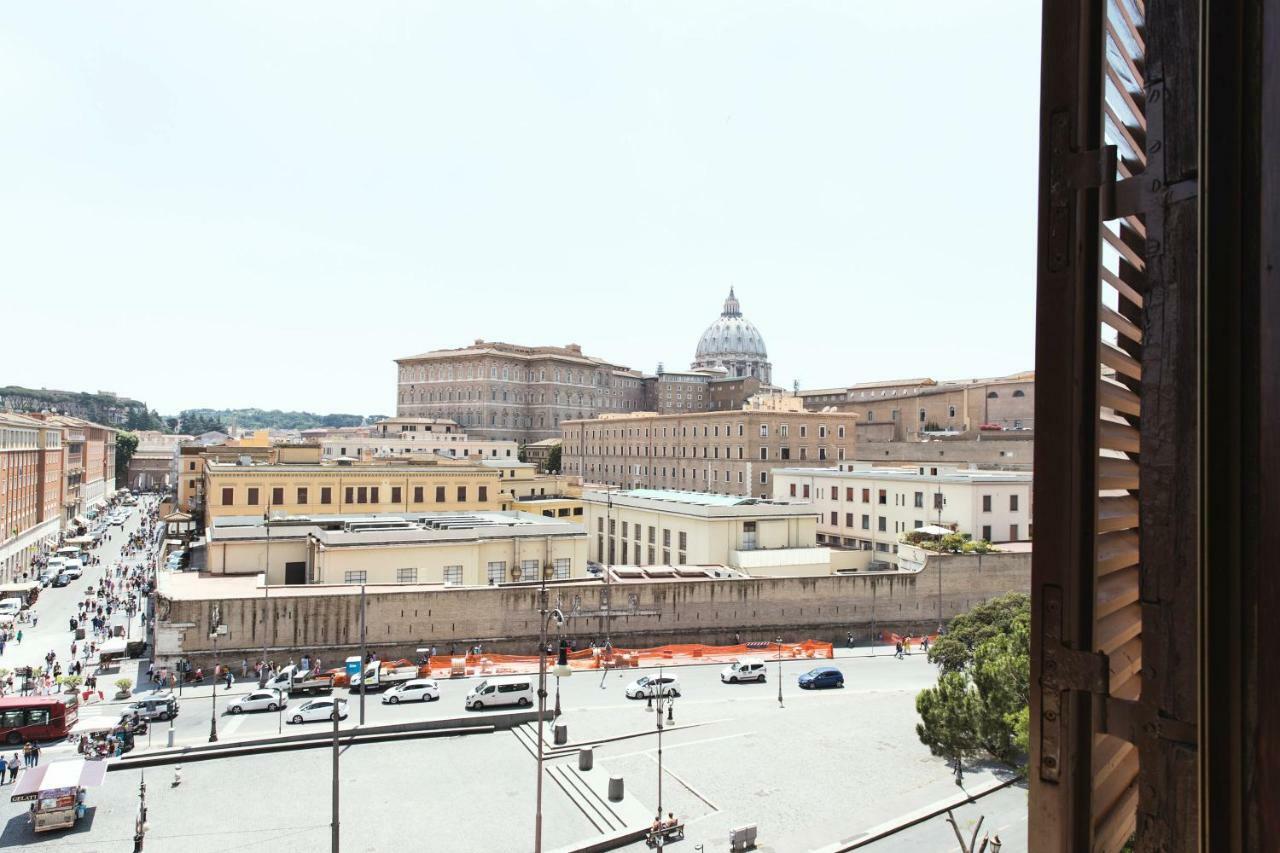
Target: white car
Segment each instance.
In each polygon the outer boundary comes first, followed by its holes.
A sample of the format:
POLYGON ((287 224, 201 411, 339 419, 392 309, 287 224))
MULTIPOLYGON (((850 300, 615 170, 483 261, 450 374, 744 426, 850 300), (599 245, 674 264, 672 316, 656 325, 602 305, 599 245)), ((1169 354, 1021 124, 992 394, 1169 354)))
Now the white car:
POLYGON ((333 719, 335 702, 337 706, 338 719, 345 719, 347 715, 347 701, 343 699, 320 698, 308 701, 294 710, 289 717, 290 723, 301 723, 311 721, 328 721, 333 719))
POLYGON ((680 696, 678 679, 675 675, 668 676, 664 675, 660 677, 642 676, 626 687, 625 692, 626 698, 645 698, 659 695, 680 696))
POLYGON ((235 714, 256 711, 275 711, 287 707, 286 702, 279 693, 273 690, 255 690, 244 696, 229 703, 227 707, 228 713, 235 714))
POLYGON ((766 670, 764 664, 759 661, 745 659, 736 661, 721 671, 720 678, 723 683, 737 683, 751 681, 766 682, 766 670))
POLYGON ((382 695, 381 700, 383 704, 395 704, 416 701, 425 702, 439 700, 439 689, 437 681, 433 679, 414 679, 398 685, 382 695))
POLYGON ((83 564, 79 561, 74 560, 65 562, 62 568, 62 572, 73 579, 77 579, 83 576, 83 564))

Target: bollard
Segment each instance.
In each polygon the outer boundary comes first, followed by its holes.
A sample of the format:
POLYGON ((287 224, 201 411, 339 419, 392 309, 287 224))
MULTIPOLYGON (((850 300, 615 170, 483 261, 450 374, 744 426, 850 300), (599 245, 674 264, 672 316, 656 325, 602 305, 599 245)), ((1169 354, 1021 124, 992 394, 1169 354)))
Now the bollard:
POLYGON ((585 747, 579 749, 578 758, 578 767, 580 771, 590 771, 593 767, 593 763, 594 755, 592 747, 585 747))
POLYGON ((567 724, 561 723, 557 723, 554 727, 554 741, 555 745, 563 745, 567 743, 567 724))
POLYGON ((174 745, 174 728, 170 727, 167 732, 167 747, 172 748, 174 745))
POLYGON ((610 776, 608 786, 608 799, 613 802, 619 802, 623 800, 624 792, 624 782, 622 776, 610 776))

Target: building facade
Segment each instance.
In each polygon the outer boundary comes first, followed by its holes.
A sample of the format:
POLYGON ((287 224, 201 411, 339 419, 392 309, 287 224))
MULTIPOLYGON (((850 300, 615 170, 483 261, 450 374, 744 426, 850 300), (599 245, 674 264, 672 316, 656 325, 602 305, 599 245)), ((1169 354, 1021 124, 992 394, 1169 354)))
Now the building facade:
POLYGON ((559 426, 564 420, 590 418, 606 412, 627 412, 641 409, 644 394, 642 373, 583 354, 579 345, 533 347, 477 340, 470 348, 439 350, 397 360, 397 417, 447 418, 460 424, 467 433, 482 438, 527 443, 559 436, 559 426))
POLYGON ((207 571, 213 575, 266 573, 271 585, 324 584, 431 584, 449 586, 489 586, 538 580, 542 570, 550 581, 586 577, 587 547, 585 530, 580 523, 517 512, 474 512, 434 512, 376 516, 352 515, 317 518, 281 517, 266 523, 261 519, 220 521, 210 528, 207 571))
POLYGON ((768 498, 772 493, 772 470, 801 463, 833 466, 854 458, 856 414, 845 412, 821 413, 777 408, 676 415, 645 413, 563 423, 564 473, 590 483, 621 487, 694 491, 768 498))
POLYGON ((368 427, 336 431, 318 438, 325 460, 346 457, 359 459, 400 458, 414 454, 436 454, 450 458, 473 459, 517 459, 519 446, 516 441, 487 439, 471 437, 457 424, 450 420, 426 418, 391 418, 368 427))
POLYGON ((691 368, 696 371, 707 370, 718 370, 728 377, 753 377, 766 385, 771 383, 771 367, 763 337, 753 324, 744 317, 732 286, 719 316, 705 331, 699 341, 691 368))
POLYGON ((8 583, 28 577, 33 558, 56 540, 62 528, 62 430, 36 419, 14 414, 0 413, 0 583, 8 583))
POLYGON ((725 566, 753 575, 823 575, 832 572, 831 550, 817 544, 817 516, 813 506, 797 502, 772 501, 716 494, 648 489, 634 489, 612 492, 585 490, 582 499, 586 512, 586 524, 594 560, 605 565, 664 566, 697 565, 725 566))
POLYGON ((216 518, 230 516, 261 516, 268 513, 310 516, 445 511, 504 510, 500 469, 470 464, 422 462, 327 464, 313 461, 289 462, 282 447, 276 462, 203 460, 204 519, 206 527, 216 518))
POLYGON ((930 434, 974 433, 993 428, 997 431, 1032 431, 1034 427, 1034 374, 1024 373, 999 378, 943 381, 925 378, 864 383, 841 388, 800 391, 799 395, 809 410, 828 409, 857 412, 861 417, 860 434, 871 440, 913 441, 928 438, 930 434))
POLYGON ((896 564, 901 534, 933 524, 995 543, 1028 540, 1032 534, 1032 475, 1030 471, 998 471, 935 465, 927 466, 875 467, 869 463, 853 462, 832 469, 784 468, 774 471, 773 494, 775 499, 808 501, 818 513, 818 541, 860 550, 874 550, 876 560, 896 564))
POLYGON ((176 450, 181 444, 192 440, 193 436, 187 435, 162 433, 157 431, 137 431, 138 446, 129 460, 125 481, 128 488, 144 490, 171 488, 177 480, 176 450))

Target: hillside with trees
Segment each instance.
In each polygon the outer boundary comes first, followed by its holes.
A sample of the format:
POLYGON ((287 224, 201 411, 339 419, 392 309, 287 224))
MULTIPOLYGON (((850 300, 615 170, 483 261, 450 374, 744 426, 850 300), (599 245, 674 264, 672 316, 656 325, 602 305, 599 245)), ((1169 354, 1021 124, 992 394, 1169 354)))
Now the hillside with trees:
POLYGON ((184 410, 179 415, 180 428, 184 433, 193 434, 213 430, 223 431, 232 426, 244 429, 306 429, 326 427, 331 428, 357 426, 385 417, 380 415, 334 414, 320 414, 302 411, 265 410, 254 408, 232 409, 217 409, 200 408, 184 410))
POLYGON ((148 408, 144 402, 103 391, 96 392, 70 391, 51 389, 34 389, 17 386, 0 386, 0 410, 6 409, 18 412, 31 412, 52 411, 105 425, 132 430, 166 430, 166 424, 159 414, 148 408))

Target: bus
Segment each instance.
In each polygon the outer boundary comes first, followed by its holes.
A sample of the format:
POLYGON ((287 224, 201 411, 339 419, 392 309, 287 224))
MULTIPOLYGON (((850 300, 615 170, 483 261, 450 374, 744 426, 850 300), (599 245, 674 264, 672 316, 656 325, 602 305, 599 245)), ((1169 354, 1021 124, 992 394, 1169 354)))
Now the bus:
POLYGON ((47 696, 15 697, 0 697, 0 740, 9 745, 17 745, 30 741, 35 742, 65 739, 77 719, 77 708, 59 698, 47 696))

